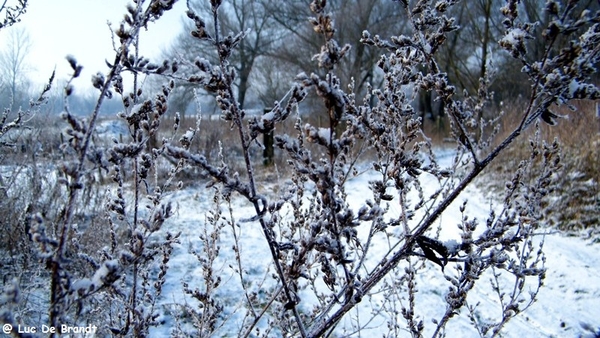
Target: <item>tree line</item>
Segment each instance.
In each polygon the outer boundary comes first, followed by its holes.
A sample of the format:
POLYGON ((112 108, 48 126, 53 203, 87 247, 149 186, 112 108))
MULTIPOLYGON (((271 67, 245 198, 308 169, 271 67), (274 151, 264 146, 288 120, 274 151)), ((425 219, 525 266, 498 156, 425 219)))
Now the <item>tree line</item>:
MULTIPOLYGON (((220 25, 225 32, 250 31, 232 55, 239 76, 236 80, 237 95, 243 107, 269 107, 285 93, 293 75, 312 68, 314 55, 319 54, 322 40, 319 36, 306 33, 313 28, 305 23, 312 15, 309 9, 310 0, 281 2, 268 0, 236 0, 223 5, 222 10, 230 15, 221 17, 220 25)), ((447 14, 459 28, 443 37, 444 43, 434 57, 460 92, 475 95, 480 86, 481 79, 487 79, 490 90, 494 95, 492 103, 523 99, 530 94, 531 86, 521 71, 522 64, 503 51, 498 43, 505 33, 504 18, 500 9, 505 4, 504 0, 477 0, 459 2, 448 7, 447 14)), ((336 67, 344 87, 352 81, 358 94, 365 95, 367 82, 376 86, 384 81, 382 74, 376 67, 381 55, 360 42, 364 30, 376 30, 381 37, 396 34, 407 34, 412 28, 406 13, 393 1, 364 0, 360 1, 330 0, 327 5, 333 19, 337 24, 337 36, 340 46, 347 43, 352 45, 346 56, 346 62, 336 67)), ((523 0, 520 5, 524 19, 537 23, 524 43, 527 47, 527 61, 542 58, 549 33, 542 27, 547 27, 552 17, 545 8, 546 3, 534 0, 523 0)), ((192 72, 195 58, 204 57, 211 61, 218 59, 217 53, 207 48, 207 43, 195 43, 193 36, 189 34, 192 23, 186 22, 184 31, 165 53, 165 58, 182 59, 184 75, 192 72)), ((415 94, 414 104, 424 121, 435 120, 444 115, 443 109, 435 95, 426 90, 414 88, 415 94)), ((192 101, 194 85, 179 80, 174 95, 182 98, 183 105, 192 101)), ((576 1, 576 11, 594 13, 600 9, 599 2, 591 0, 576 1)), ((203 1, 191 1, 191 5, 197 12, 209 15, 211 10, 209 4, 203 1)), ((562 38, 551 46, 550 54, 556 54, 569 43, 568 39, 562 38)), ((178 111, 185 112, 190 107, 180 106, 178 111)), ((575 27, 579 34, 584 27, 575 27)))

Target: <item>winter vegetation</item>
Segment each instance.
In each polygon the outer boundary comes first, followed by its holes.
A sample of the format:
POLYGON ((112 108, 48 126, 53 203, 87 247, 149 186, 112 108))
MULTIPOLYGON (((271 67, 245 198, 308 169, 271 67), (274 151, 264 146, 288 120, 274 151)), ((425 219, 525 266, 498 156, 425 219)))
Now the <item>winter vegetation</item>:
MULTIPOLYGON (((34 95, 26 89, 27 35, 19 30, 0 55, 0 186, 2 287, 0 310, 4 333, 25 337, 40 336, 308 337, 517 336, 521 333, 600 337, 600 311, 592 309, 600 290, 591 288, 599 276, 589 271, 598 261, 600 234, 600 118, 597 68, 600 60, 600 4, 591 0, 462 0, 345 1, 187 0, 185 31, 156 61, 140 54, 138 47, 145 29, 171 10, 176 0, 134 0, 123 8, 124 20, 111 26, 115 54, 106 56, 106 69, 92 77, 93 95, 80 95, 72 81, 81 75, 82 65, 72 56, 65 57, 72 70, 68 82, 57 84, 52 73, 44 89, 34 95), (560 315, 534 308, 539 301, 547 310, 563 289, 577 294, 587 315, 560 315), (568 282, 579 277, 591 282, 583 288, 571 290, 568 282)), ((30 3, 26 0, 0 2, 0 35, 10 26, 18 26, 30 3)))

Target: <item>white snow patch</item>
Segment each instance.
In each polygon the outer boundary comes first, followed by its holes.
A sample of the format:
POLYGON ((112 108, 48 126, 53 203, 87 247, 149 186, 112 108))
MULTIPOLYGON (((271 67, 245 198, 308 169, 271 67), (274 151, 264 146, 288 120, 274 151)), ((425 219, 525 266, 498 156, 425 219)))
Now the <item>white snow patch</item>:
MULTIPOLYGON (((544 285, 532 307, 509 322, 501 331, 504 337, 532 337, 536 336, 575 337, 590 334, 590 330, 600 329, 600 282, 600 272, 597 268, 600 264, 600 244, 589 244, 580 238, 566 237, 557 232, 544 236, 547 272, 544 285)), ((204 231, 206 211, 211 207, 212 193, 204 188, 189 188, 175 193, 172 198, 179 206, 175 216, 168 220, 165 225, 169 231, 181 231, 181 243, 174 250, 162 295, 162 304, 166 306, 176 303, 194 306, 195 302, 182 292, 181 282, 189 282, 191 287, 202 287, 202 266, 189 250, 201 251, 202 243, 198 236, 204 231)), ((226 304, 223 316, 231 319, 217 334, 226 336, 238 332, 243 316, 243 291, 238 277, 229 264, 234 261, 233 240, 230 227, 226 227, 219 242, 221 248, 220 256, 215 265, 223 280, 215 295, 226 304)), ((258 223, 249 222, 235 228, 239 233, 242 262, 247 270, 244 276, 249 280, 253 279, 255 290, 259 293, 276 285, 271 276, 273 272, 268 247, 258 223)), ((443 273, 437 265, 426 262, 427 269, 418 271, 416 284, 419 291, 416 295, 417 310, 425 324, 425 336, 431 336, 433 328, 431 320, 440 317, 445 310, 445 297, 449 286, 443 274, 452 274, 452 262, 443 273)), ((478 219, 478 233, 485 231, 485 223, 490 211, 490 200, 474 187, 470 187, 449 207, 440 220, 440 239, 451 252, 460 244, 460 233, 456 225, 461 223, 462 215, 459 208, 468 197, 465 214, 478 219)), ((468 298, 469 305, 480 304, 476 313, 483 318, 497 318, 501 316, 498 297, 490 288, 491 271, 487 271, 468 298)), ((368 173, 349 180, 346 187, 349 203, 357 212, 367 199, 373 199, 372 192, 368 189, 369 181, 377 179, 376 173, 368 173)), ((365 296, 357 309, 343 319, 337 332, 341 334, 346 329, 351 330, 351 324, 356 324, 356 318, 371 318, 373 313, 380 309, 385 299, 380 294, 369 298, 365 296)), ((448 337, 480 337, 469 321, 466 308, 451 320, 445 332, 448 337)), ((362 336, 380 336, 389 334, 387 313, 382 312, 361 332, 362 336)), ((254 209, 241 198, 233 198, 232 203, 233 216, 238 219, 253 217, 254 209)), ((375 236, 370 255, 378 258, 389 250, 388 238, 383 234, 375 236)), ((151 329, 151 336, 168 336, 175 323, 167 320, 163 326, 151 329)), ((314 298, 307 292, 301 292, 301 305, 310 310, 314 298)), ((388 217, 397 217, 400 213, 397 201, 390 201, 388 217)), ((423 182, 425 196, 437 189, 437 181, 423 182)), ((444 153, 439 163, 442 168, 450 166, 453 156, 444 153)), ((368 234, 368 226, 358 226, 358 237, 368 234)), ((329 130, 321 128, 318 133, 320 137, 328 135, 329 130)), ((367 268, 373 268, 375 261, 367 261, 367 268)), ((402 229, 387 229, 391 234, 402 229)), ((258 326, 264 328, 269 323, 261 322, 258 326)), ((512 283, 507 279, 503 279, 503 283, 512 283)), ((415 215, 414 219, 418 221, 420 215, 415 215)))

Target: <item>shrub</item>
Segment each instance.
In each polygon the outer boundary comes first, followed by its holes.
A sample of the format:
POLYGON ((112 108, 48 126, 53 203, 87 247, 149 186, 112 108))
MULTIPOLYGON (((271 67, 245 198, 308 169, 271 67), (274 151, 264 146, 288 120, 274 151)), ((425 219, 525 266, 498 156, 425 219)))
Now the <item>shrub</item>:
MULTIPOLYGON (((532 304, 545 275, 543 244, 532 239, 544 221, 544 197, 551 191, 561 158, 558 142, 544 143, 536 134, 529 143, 528 156, 515 166, 503 191, 502 205, 492 209, 484 223, 468 215, 467 201, 460 206, 459 241, 443 237, 440 217, 477 177, 539 120, 554 124, 556 106, 568 104, 572 99, 599 99, 599 88, 586 82, 598 63, 599 13, 577 13, 570 0, 561 7, 549 0, 547 12, 552 18, 544 41, 549 51, 558 37, 571 39, 571 44, 556 54, 544 53, 541 60, 527 60, 525 42, 535 25, 520 18, 518 1, 509 0, 501 9, 505 33, 499 44, 524 66, 523 71, 532 80, 532 96, 516 118, 517 125, 496 142, 502 116, 478 120, 491 97, 488 78, 481 79, 477 96, 459 95, 434 57, 450 32, 459 28, 444 13, 455 1, 398 1, 412 28, 411 34, 384 38, 364 30, 360 42, 383 53, 377 65, 385 81, 378 87, 369 86, 365 97, 357 97, 352 84, 343 89, 335 70, 351 46, 339 46, 325 0, 315 0, 309 5, 314 17, 308 19, 323 42, 322 51, 313 57, 320 69, 298 74, 287 94, 262 116, 247 118, 234 93, 236 73, 231 57, 248 32, 224 34, 219 25, 221 0, 211 0, 213 18, 202 18, 189 9, 187 14, 194 24, 193 36, 215 48, 219 61, 195 60, 196 73, 184 78, 214 95, 223 121, 235 137, 222 138, 234 152, 225 154, 220 147, 216 154, 195 148, 203 127, 181 128, 179 115, 168 121, 169 97, 175 85, 170 79, 153 95, 144 97, 138 78, 144 74, 178 78, 177 61, 152 62, 139 54, 137 46, 142 29, 172 8, 174 1, 156 0, 130 3, 124 21, 114 31, 117 51, 106 74, 98 73, 92 81, 99 94, 92 116, 82 118, 67 109, 62 115, 67 126, 62 159, 56 165, 61 197, 50 214, 35 206, 27 211, 25 224, 41 264, 33 268, 47 282, 42 303, 48 306, 47 318, 39 319, 53 326, 101 323, 99 335, 148 336, 151 328, 166 325, 160 303, 174 249, 180 240, 180 233, 170 233, 164 226, 176 211, 167 194, 183 187, 176 176, 191 166, 211 179, 208 185, 213 204, 199 233, 202 248, 191 248, 203 273, 198 287, 184 283, 181 290, 197 302, 192 304, 175 303, 170 309, 178 318, 173 334, 272 335, 314 337, 329 335, 349 312, 381 295, 385 297, 378 314, 386 313, 391 336, 406 332, 419 337, 427 330, 434 336, 443 335, 446 324, 464 308, 480 335, 497 335, 509 320, 532 304), (449 167, 441 166, 407 93, 414 88, 436 93, 449 119, 455 158, 449 167), (293 121, 293 132, 279 131, 274 140, 291 171, 288 182, 275 194, 265 191, 256 170, 261 135, 272 131, 286 120, 293 121), (445 279, 445 301, 435 313, 432 325, 423 320, 431 315, 419 312, 416 279, 432 262, 445 279), (107 145, 93 137, 102 103, 112 97, 119 97, 124 105, 119 117, 127 123, 130 136, 107 145), (259 229, 272 270, 264 271, 262 280, 247 280, 252 263, 242 257, 240 228, 259 229), (491 320, 478 318, 476 306, 468 302, 468 296, 486 273, 491 273, 491 291, 497 294, 501 316, 491 320), (239 280, 241 302, 231 305, 217 293, 224 280, 222 249, 234 252, 230 265, 239 280), (358 203, 348 200, 347 182, 362 170, 365 165, 372 174, 366 195, 358 203), (94 173, 108 171, 112 180, 102 207, 81 199, 89 187, 102 189, 94 173), (303 119, 302 109, 318 110, 325 124, 318 126, 303 119), (250 211, 242 220, 234 217, 234 201, 244 200, 250 211), (90 207, 104 218, 90 225, 79 218, 90 207), (83 245, 84 232, 100 230, 99 245, 83 245), (303 105, 310 90, 322 100, 321 108, 303 105), (157 138, 161 124, 175 125, 171 137, 157 138), (218 244, 227 231, 234 240, 233 247, 223 248, 218 244), (124 88, 123 72, 134 73, 130 91, 124 88), (435 191, 426 190, 425 181, 437 181, 435 191), (533 283, 532 292, 526 292, 525 284, 533 283), (233 328, 225 325, 228 320, 236 321, 233 328), (391 202, 399 215, 391 214, 391 202), (239 318, 227 311, 237 309, 239 318)), ((18 282, 6 286, 2 315, 6 323, 18 323, 18 282)), ((352 320, 343 329, 345 334, 358 333, 372 318, 352 320)), ((80 75, 81 65, 69 56, 73 79, 80 75)), ((70 80, 64 89, 67 100, 73 89, 70 80)))

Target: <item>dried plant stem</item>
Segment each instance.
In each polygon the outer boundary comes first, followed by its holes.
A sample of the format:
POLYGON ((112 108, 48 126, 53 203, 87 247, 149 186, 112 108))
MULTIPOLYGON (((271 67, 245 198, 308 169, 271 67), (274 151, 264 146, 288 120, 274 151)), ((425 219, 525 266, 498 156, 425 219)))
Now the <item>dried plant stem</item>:
POLYGON ((49 320, 50 324, 54 327, 59 327, 61 324, 60 320, 63 311, 59 303, 63 301, 64 295, 62 276, 63 277, 62 265, 68 241, 68 235, 79 191, 81 187, 81 178, 92 134, 94 130, 99 111, 104 99, 107 94, 116 75, 120 72, 121 67, 118 61, 119 57, 117 55, 116 61, 103 85, 100 95, 92 112, 85 136, 83 145, 80 150, 77 167, 69 185, 69 195, 62 218, 59 229, 60 235, 56 251, 50 263, 51 267, 50 304, 51 304, 49 320))
MULTIPOLYGON (((263 215, 266 205, 260 205, 259 201, 264 202, 262 199, 258 198, 257 193, 255 179, 254 170, 250 156, 250 140, 248 131, 246 129, 238 102, 233 102, 230 107, 236 129, 237 129, 249 182, 249 195, 245 196, 253 205, 257 215, 263 215)), ((288 301, 293 306, 291 308, 302 337, 306 337, 306 330, 302 321, 296 305, 296 296, 291 290, 279 258, 279 250, 274 235, 269 227, 266 223, 263 217, 259 217, 259 222, 264 235, 270 250, 277 274, 283 287, 285 295, 288 301)), ((219 50, 220 65, 223 70, 229 69, 228 64, 228 60, 221 54, 220 49, 225 47, 221 46, 219 21, 217 7, 213 5, 213 21, 215 33, 215 44, 219 50)), ((233 84, 229 81, 226 84, 226 90, 229 97, 234 98, 235 96, 232 88, 233 84)))
MULTIPOLYGON (((398 266, 399 263, 409 255, 416 242, 416 238, 424 234, 461 193, 491 162, 521 134, 522 130, 518 129, 514 131, 484 159, 469 172, 466 176, 450 193, 446 198, 444 198, 431 214, 423 220, 421 224, 413 231, 411 235, 405 237, 404 244, 399 250, 376 271, 365 280, 362 285, 362 292, 366 294, 382 281, 382 279, 391 271, 398 266)), ((335 326, 343 316, 355 306, 355 302, 349 302, 344 304, 334 313, 330 317, 310 328, 309 337, 321 337, 331 326, 335 326)))

